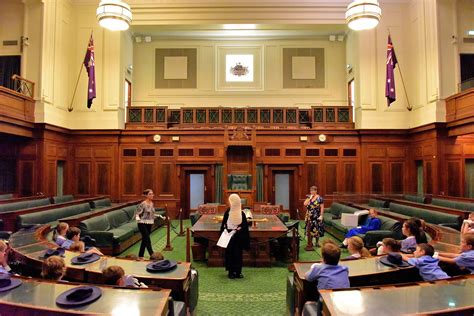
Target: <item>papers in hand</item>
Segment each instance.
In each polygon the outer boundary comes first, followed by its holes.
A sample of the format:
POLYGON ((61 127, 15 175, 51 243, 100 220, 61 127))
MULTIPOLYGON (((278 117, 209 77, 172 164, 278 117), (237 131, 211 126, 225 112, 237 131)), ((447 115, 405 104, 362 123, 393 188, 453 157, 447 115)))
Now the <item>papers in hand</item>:
POLYGON ((217 243, 217 246, 224 248, 227 248, 228 245, 230 240, 232 237, 236 232, 236 230, 231 230, 233 231, 229 232, 225 229, 224 229, 217 243))

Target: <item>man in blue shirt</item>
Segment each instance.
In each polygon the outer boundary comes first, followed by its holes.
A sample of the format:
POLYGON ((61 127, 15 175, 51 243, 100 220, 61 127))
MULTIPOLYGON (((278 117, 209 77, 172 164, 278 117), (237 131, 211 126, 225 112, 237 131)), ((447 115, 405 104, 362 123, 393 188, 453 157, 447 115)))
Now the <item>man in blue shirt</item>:
POLYGON ((407 261, 409 264, 418 268, 420 276, 426 281, 432 281, 440 279, 445 279, 450 277, 438 266, 439 259, 433 258, 434 253, 434 249, 430 244, 422 243, 418 244, 414 253, 415 258, 410 258, 405 255, 402 255, 403 259, 407 261))
POLYGON ((338 265, 341 253, 339 247, 331 240, 326 240, 322 246, 322 251, 323 263, 314 263, 311 268, 305 275, 305 279, 309 281, 318 281, 317 289, 321 290, 323 289, 344 288, 349 288, 350 286, 348 275, 348 267, 338 265))

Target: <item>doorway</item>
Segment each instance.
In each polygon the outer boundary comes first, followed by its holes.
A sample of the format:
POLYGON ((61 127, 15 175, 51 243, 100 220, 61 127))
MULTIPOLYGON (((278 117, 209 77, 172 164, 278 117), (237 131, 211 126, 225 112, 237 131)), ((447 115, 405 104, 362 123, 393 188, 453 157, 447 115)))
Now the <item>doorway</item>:
POLYGON ((183 171, 185 175, 184 180, 186 180, 182 184, 182 190, 183 194, 181 199, 181 203, 183 211, 183 218, 188 218, 191 212, 196 211, 199 205, 212 202, 212 187, 209 167, 197 168, 193 168, 185 167, 183 171))
POLYGON ((279 204, 283 206, 283 210, 288 211, 294 210, 295 200, 294 194, 295 190, 294 185, 294 170, 284 170, 272 169, 272 183, 271 202, 278 205, 279 204))
POLYGON ((416 164, 417 180, 417 194, 419 195, 423 195, 424 193, 423 173, 423 161, 421 160, 416 160, 416 164))

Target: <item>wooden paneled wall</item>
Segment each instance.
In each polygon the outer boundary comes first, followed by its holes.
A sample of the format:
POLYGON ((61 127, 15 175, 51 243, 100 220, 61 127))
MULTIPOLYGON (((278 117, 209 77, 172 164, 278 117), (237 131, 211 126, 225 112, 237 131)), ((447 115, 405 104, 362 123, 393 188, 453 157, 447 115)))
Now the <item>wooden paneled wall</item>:
POLYGON ((186 206, 186 174, 196 171, 206 173, 206 202, 213 202, 216 190, 214 168, 216 164, 223 164, 227 169, 223 172, 250 173, 256 178, 255 164, 264 164, 264 200, 273 202, 274 173, 287 172, 291 174, 292 192, 290 205, 293 214, 298 207, 302 211, 302 202, 311 185, 318 185, 320 193, 325 197, 328 205, 341 193, 416 193, 416 160, 423 163, 424 193, 465 196, 465 159, 474 159, 474 136, 448 137, 445 126, 433 124, 409 131, 324 131, 328 136, 326 142, 320 142, 317 137, 322 131, 307 130, 257 129, 250 145, 225 147, 224 129, 149 130, 99 131, 70 131, 45 125, 37 128, 34 138, 0 136, 1 161, 16 161, 16 192, 24 196, 42 192, 47 195, 56 195, 57 161, 64 161, 64 193, 82 197, 97 195, 110 195, 113 200, 120 201, 133 200, 141 197, 143 189, 152 188, 155 192, 155 200, 157 207, 167 205, 172 217, 176 217, 180 208, 186 206), (162 137, 159 143, 152 142, 152 135, 159 133, 162 137))

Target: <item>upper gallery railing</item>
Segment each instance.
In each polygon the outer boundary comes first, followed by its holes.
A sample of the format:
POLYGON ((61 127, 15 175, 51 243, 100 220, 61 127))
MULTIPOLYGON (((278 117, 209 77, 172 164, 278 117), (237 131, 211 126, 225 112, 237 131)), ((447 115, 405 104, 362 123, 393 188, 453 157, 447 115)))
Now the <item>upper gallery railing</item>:
POLYGON ((20 76, 16 74, 12 76, 12 79, 14 84, 13 86, 15 91, 20 93, 31 98, 34 98, 34 93, 35 83, 20 76))
POLYGON ((277 108, 255 107, 238 108, 224 107, 202 108, 192 108, 170 109, 166 107, 142 106, 132 106, 127 109, 127 127, 143 125, 156 125, 168 127, 193 127, 235 125, 237 124, 263 126, 277 125, 282 126, 297 126, 316 127, 321 126, 339 128, 353 128, 352 107, 348 106, 315 106, 308 109, 302 109, 293 107, 289 108, 277 108))

